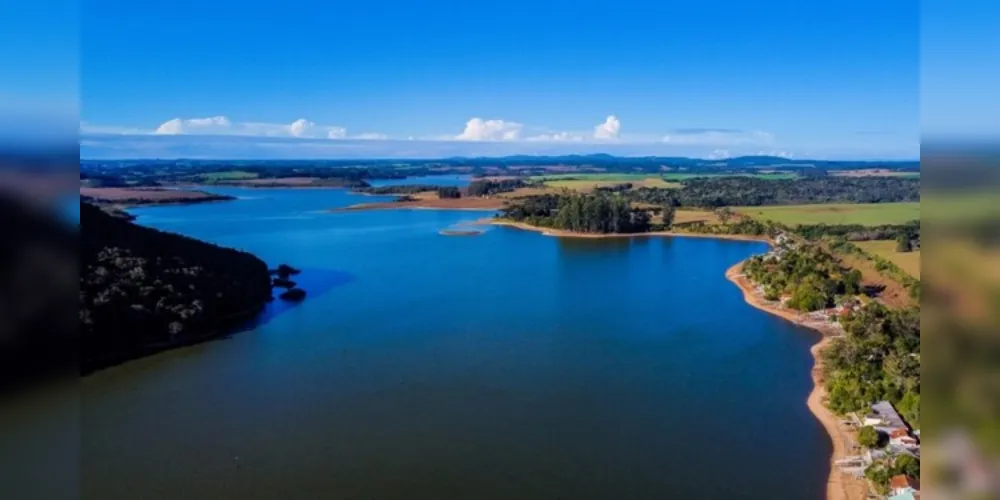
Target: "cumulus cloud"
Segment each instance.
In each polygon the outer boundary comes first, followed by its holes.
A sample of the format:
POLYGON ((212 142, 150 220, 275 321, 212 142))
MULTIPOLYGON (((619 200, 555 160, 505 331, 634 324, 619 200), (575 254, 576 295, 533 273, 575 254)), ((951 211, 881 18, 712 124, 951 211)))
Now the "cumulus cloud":
POLYGON ((618 140, 621 125, 619 120, 613 115, 609 115, 604 122, 596 126, 593 134, 595 139, 604 140, 618 140))
POLYGON ((724 149, 714 149, 706 158, 712 160, 723 159, 727 159, 732 157, 729 151, 724 149))
POLYGON ((342 139, 348 135, 344 127, 318 125, 306 119, 299 119, 289 124, 281 124, 257 122, 235 122, 224 116, 185 119, 175 118, 163 123, 153 133, 157 135, 226 135, 272 137, 316 138, 342 139))
POLYGON ((459 140, 480 141, 498 141, 517 140, 523 128, 523 124, 496 119, 490 120, 484 120, 480 118, 472 118, 466 124, 465 128, 462 133, 454 138, 459 140))
POLYGON ((769 145, 773 143, 774 137, 772 133, 760 131, 746 131, 726 129, 678 129, 662 138, 662 142, 678 145, 691 146, 712 146, 719 147, 749 145, 769 145))

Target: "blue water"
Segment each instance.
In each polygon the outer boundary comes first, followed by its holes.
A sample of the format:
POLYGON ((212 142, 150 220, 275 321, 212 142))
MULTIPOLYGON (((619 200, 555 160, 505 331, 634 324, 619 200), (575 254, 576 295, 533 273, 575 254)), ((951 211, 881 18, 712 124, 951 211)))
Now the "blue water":
POLYGON ((412 210, 328 213, 325 209, 358 203, 358 197, 339 190, 219 189, 242 198, 231 202, 137 209, 140 223, 251 251, 273 265, 284 261, 305 270, 297 278, 311 295, 302 304, 271 311, 256 329, 226 339, 140 359, 83 379, 83 489, 85 498, 540 498, 820 498, 824 492, 831 443, 804 404, 811 386, 809 348, 818 336, 745 305, 739 290, 723 277, 727 267, 766 248, 762 243, 689 238, 564 240, 509 228, 491 227, 481 236, 444 237, 439 230, 478 219, 489 213, 412 210))
POLYGON ((462 187, 468 185, 471 180, 471 176, 465 175, 436 175, 409 177, 402 179, 376 179, 367 181, 369 184, 376 187, 382 186, 401 185, 415 185, 419 184, 445 186, 451 186, 462 187))

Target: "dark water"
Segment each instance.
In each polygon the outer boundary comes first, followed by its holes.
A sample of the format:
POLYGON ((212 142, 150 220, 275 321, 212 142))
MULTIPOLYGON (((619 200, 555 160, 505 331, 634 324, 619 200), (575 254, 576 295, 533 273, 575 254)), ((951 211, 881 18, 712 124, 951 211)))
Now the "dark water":
POLYGON ((356 204, 358 198, 338 190, 225 190, 245 198, 234 202, 137 210, 141 223, 252 251, 273 264, 287 262, 305 269, 300 279, 312 295, 301 305, 273 311, 260 327, 227 339, 143 359, 92 375, 83 381, 82 456, 83 490, 85 498, 366 498, 431 499, 820 498, 824 490, 830 443, 804 404, 811 385, 809 347, 818 337, 745 305, 738 289, 724 278, 725 268, 764 248, 763 244, 702 239, 562 240, 507 228, 491 228, 478 237, 443 237, 437 231, 485 214, 424 210, 323 213, 323 208, 356 204))
POLYGON ((449 175, 434 175, 409 177, 401 179, 373 179, 368 181, 369 184, 376 187, 382 186, 399 185, 415 185, 420 184, 444 186, 453 186, 460 187, 468 185, 472 176, 448 174, 449 175))

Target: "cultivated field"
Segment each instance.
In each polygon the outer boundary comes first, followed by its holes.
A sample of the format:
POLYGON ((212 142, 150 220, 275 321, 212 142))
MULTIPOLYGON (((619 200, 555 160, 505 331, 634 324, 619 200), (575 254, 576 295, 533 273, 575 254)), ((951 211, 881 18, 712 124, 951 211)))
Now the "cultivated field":
POLYGON ((897 242, 892 240, 880 240, 878 241, 869 241, 855 242, 854 244, 863 250, 873 255, 877 255, 895 264, 912 276, 919 279, 921 267, 920 264, 920 251, 904 252, 896 252, 897 242))
POLYGON ((768 220, 788 225, 831 224, 856 224, 865 225, 900 224, 920 219, 920 202, 904 203, 856 204, 826 204, 750 207, 736 207, 733 211, 761 220, 768 220))

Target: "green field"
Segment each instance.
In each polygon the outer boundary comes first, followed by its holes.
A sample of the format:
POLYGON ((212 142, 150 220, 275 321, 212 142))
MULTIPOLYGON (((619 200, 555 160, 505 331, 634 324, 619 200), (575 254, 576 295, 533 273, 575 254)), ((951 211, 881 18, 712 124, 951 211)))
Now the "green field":
POLYGON ((258 177, 258 173, 234 170, 235 171, 230 171, 212 172, 198 175, 206 182, 214 182, 225 181, 240 180, 253 179, 258 177))
POLYGON ((733 211, 761 220, 768 220, 792 226, 824 223, 832 225, 847 224, 873 225, 892 224, 900 224, 920 219, 920 202, 910 203, 850 204, 826 204, 750 207, 735 207, 733 211))
POLYGON ((855 242, 854 244, 869 254, 880 256, 899 266, 902 270, 914 277, 919 279, 921 267, 920 264, 920 251, 902 252, 896 252, 897 242, 893 240, 878 240, 876 241, 867 241, 855 242))

